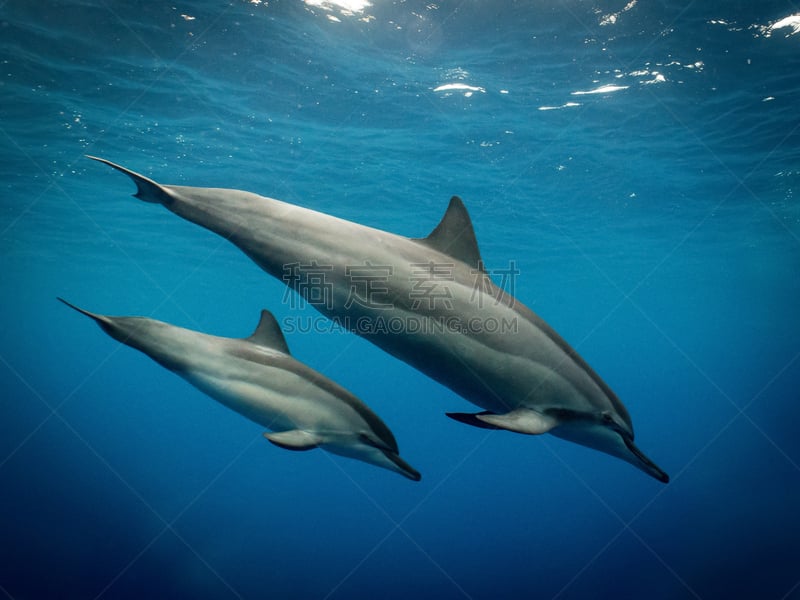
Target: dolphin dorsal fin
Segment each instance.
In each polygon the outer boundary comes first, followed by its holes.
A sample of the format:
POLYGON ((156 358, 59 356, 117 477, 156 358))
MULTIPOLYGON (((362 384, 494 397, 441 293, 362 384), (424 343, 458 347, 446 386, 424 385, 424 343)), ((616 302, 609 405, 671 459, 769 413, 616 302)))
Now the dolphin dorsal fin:
POLYGON ((261 311, 261 315, 259 323, 252 335, 245 339, 251 343, 279 351, 288 355, 291 354, 282 331, 277 321, 272 313, 265 309, 261 311))
POLYGON ((473 227, 470 217, 461 199, 457 196, 453 196, 445 213, 438 225, 426 238, 417 239, 417 241, 431 248, 448 255, 482 272, 484 268, 473 227))

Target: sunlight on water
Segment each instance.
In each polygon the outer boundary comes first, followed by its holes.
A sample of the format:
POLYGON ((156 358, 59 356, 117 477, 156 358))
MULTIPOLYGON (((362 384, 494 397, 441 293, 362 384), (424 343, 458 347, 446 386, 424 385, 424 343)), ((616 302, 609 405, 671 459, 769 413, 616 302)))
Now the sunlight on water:
POLYGON ((708 24, 722 26, 731 32, 750 31, 755 31, 754 36, 768 38, 772 37, 774 33, 780 32, 787 38, 800 33, 800 14, 794 13, 766 25, 757 23, 746 25, 735 20, 718 18, 709 20, 708 24))
POLYGON ((627 12, 633 9, 637 5, 638 0, 631 0, 623 9, 617 12, 607 14, 602 16, 599 22, 600 26, 604 26, 616 24, 619 18, 622 14, 627 12))
MULTIPOLYGON (((317 7, 329 11, 338 10, 344 16, 349 17, 359 15, 373 4, 367 0, 304 0, 305 4, 312 7, 317 7)), ((328 18, 334 21, 340 20, 333 15, 329 15, 328 18)), ((365 16, 361 20, 369 20, 373 17, 365 16)))
POLYGON ((788 35, 792 35, 800 33, 800 14, 796 14, 784 18, 774 23, 767 28, 770 33, 776 30, 787 28, 791 30, 788 35))
POLYGON ((559 110, 565 108, 569 108, 576 107, 582 105, 579 103, 572 102, 568 102, 558 106, 542 106, 538 107, 538 110, 542 111, 559 110))
POLYGON ((609 85, 604 85, 594 89, 583 91, 575 91, 571 92, 571 95, 577 96, 582 95, 607 94, 627 89, 630 86, 622 86, 618 85, 608 84, 609 85))
POLYGON ((434 88, 433 92, 458 91, 464 91, 466 97, 470 97, 475 92, 485 93, 486 91, 483 87, 475 86, 471 86, 466 84, 456 83, 446 84, 434 88))

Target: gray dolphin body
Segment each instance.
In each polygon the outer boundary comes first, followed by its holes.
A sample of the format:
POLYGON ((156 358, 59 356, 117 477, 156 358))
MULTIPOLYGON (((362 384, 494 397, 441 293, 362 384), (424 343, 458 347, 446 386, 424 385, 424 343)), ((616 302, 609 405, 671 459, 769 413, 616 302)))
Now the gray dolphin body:
POLYGON ((70 307, 91 318, 111 337, 142 352, 219 402, 271 431, 263 435, 273 444, 289 450, 308 450, 318 447, 333 453, 357 459, 401 474, 415 481, 421 480, 420 474, 401 458, 394 436, 381 419, 353 394, 291 356, 280 328, 273 315, 265 309, 254 333, 249 338, 239 339, 213 336, 143 317, 113 317, 91 313, 60 299, 70 307))
POLYGON ((486 410, 477 414, 452 413, 447 416, 474 426, 534 434, 549 433, 623 459, 664 483, 669 477, 635 446, 631 418, 620 400, 578 354, 536 314, 494 284, 484 270, 472 224, 461 200, 453 197, 443 219, 427 238, 411 239, 262 196, 238 190, 163 185, 106 160, 92 157, 128 175, 137 186, 136 198, 160 204, 181 217, 206 228, 231 241, 264 270, 305 296, 318 310, 486 410), (293 271, 305 266, 324 278, 325 302, 312 302, 310 296, 321 293, 293 271))

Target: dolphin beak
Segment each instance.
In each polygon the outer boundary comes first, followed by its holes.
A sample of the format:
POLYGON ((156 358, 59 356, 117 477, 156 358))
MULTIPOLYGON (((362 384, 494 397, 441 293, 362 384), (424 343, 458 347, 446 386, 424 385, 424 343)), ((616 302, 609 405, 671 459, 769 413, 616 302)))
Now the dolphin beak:
POLYGON ((396 443, 391 447, 384 442, 380 442, 365 433, 358 435, 360 442, 377 450, 390 462, 387 464, 382 461, 378 461, 358 455, 354 455, 355 457, 388 469, 396 472, 414 481, 420 481, 422 475, 401 458, 396 450, 396 443))
POLYGON ((622 438, 629 451, 634 455, 637 460, 636 466, 637 466, 642 470, 663 483, 669 483, 669 475, 661 469, 645 455, 638 448, 633 442, 632 438, 627 435, 621 435, 622 438))
POLYGON ((393 452, 384 450, 384 454, 396 467, 399 473, 414 481, 421 481, 421 474, 412 467, 397 454, 393 452))

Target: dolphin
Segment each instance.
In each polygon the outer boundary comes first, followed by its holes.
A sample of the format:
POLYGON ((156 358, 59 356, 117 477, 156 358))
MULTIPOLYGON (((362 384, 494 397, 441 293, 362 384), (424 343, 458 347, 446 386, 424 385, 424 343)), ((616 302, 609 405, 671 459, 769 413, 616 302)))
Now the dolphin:
POLYGON ((217 401, 271 431, 263 434, 266 439, 284 449, 300 451, 319 447, 332 453, 354 458, 395 472, 417 482, 421 475, 400 457, 395 437, 383 421, 359 399, 341 386, 292 357, 280 327, 272 313, 263 309, 257 328, 251 336, 241 339, 212 336, 145 317, 114 317, 92 313, 59 298, 61 302, 92 319, 111 337, 145 354, 167 369, 174 372, 217 401))
POLYGON ((175 214, 216 233, 236 245, 262 269, 287 284, 323 314, 444 385, 482 409, 479 413, 447 413, 451 418, 470 425, 536 435, 548 433, 625 460, 665 484, 670 477, 636 447, 630 414, 614 393, 566 341, 531 310, 492 282, 481 258, 471 220, 461 199, 454 195, 440 222, 426 238, 408 238, 267 197, 240 190, 164 185, 107 160, 89 156, 129 176, 136 185, 135 198, 162 205, 175 214))

